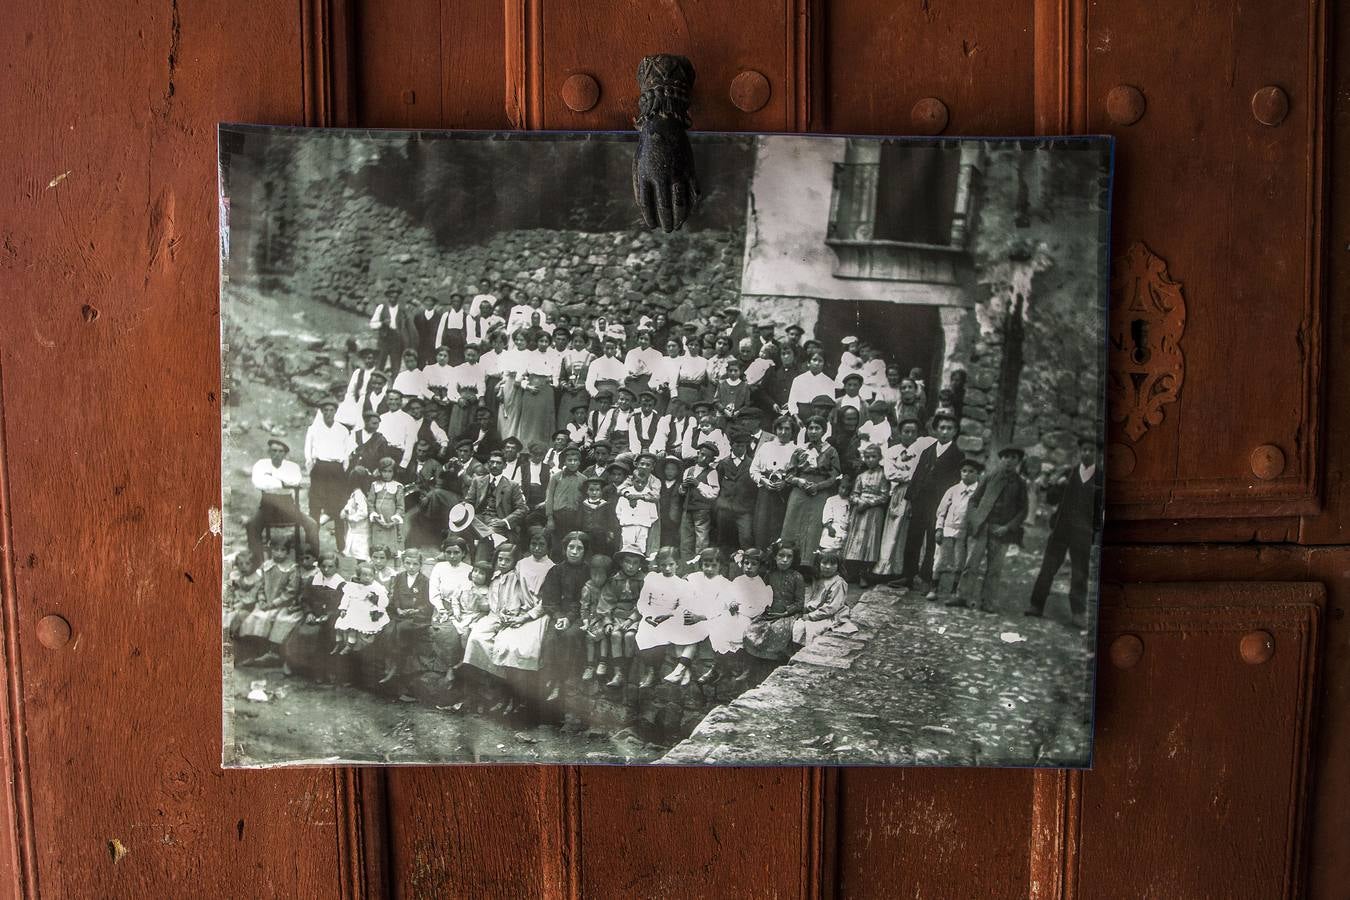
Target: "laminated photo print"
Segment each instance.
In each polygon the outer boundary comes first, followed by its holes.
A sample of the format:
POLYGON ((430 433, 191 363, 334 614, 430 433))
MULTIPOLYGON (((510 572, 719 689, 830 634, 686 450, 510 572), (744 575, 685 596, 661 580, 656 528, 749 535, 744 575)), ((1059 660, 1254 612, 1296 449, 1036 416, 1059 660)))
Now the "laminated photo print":
POLYGON ((1108 231, 1112 149, 1108 138, 950 139, 693 134, 701 198, 679 231, 645 228, 631 189, 636 134, 340 131, 229 125, 220 127, 224 765, 238 768, 302 764, 601 763, 1087 767, 1090 763, 1102 505, 1108 231))

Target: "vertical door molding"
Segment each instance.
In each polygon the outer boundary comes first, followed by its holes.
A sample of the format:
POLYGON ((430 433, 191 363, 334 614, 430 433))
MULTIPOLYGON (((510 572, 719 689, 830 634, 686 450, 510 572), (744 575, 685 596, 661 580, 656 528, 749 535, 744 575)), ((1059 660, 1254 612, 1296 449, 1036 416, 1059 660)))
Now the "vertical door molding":
POLYGON ((1034 42, 1035 120, 1037 133, 1044 135, 1086 133, 1088 120, 1087 79, 1087 14, 1088 0, 1036 0, 1034 12, 1034 42))
POLYGON ((5 829, 0 835, 0 869, 10 870, 9 882, 15 897, 33 898, 38 896, 37 852, 34 827, 26 726, 24 720, 24 696, 19 635, 22 626, 17 597, 12 520, 6 447, 6 422, 4 414, 3 368, 0 364, 0 592, 3 602, 0 606, 4 637, 0 655, 5 690, 0 693, 0 726, 4 729, 5 739, 0 750, 0 767, 9 789, 0 795, 0 814, 5 817, 5 829))
POLYGON ((353 124, 354 78, 353 55, 354 29, 353 0, 300 0, 302 69, 302 96, 304 125, 325 127, 346 127, 353 124))
MULTIPOLYGON (((313 127, 346 127, 354 124, 354 82, 354 0, 300 0, 303 123, 313 127)), ((348 767, 333 768, 340 895, 358 900, 386 895, 388 867, 386 863, 388 820, 385 800, 386 774, 380 769, 348 767)))

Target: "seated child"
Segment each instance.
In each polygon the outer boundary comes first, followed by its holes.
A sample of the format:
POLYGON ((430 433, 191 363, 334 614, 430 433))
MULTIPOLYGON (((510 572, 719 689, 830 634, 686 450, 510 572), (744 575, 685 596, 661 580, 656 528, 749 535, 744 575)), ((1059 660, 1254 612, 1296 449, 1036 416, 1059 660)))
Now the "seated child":
POLYGON ((581 618, 587 646, 586 665, 581 676, 581 681, 592 681, 597 675, 602 677, 610 673, 611 645, 611 631, 613 624, 613 594, 609 588, 610 558, 596 553, 589 559, 589 577, 583 588, 581 598, 581 618))
MULTIPOLYGON (((638 650, 651 650, 670 646, 677 652, 677 664, 664 680, 668 683, 685 686, 692 682, 691 662, 699 643, 707 637, 707 618, 693 606, 687 581, 678 576, 678 563, 676 550, 668 547, 658 550, 654 564, 656 569, 645 577, 637 608, 642 617, 635 637, 638 650)), ((649 667, 639 684, 640 688, 654 685, 656 673, 651 658, 642 662, 649 667)))
POLYGON ((236 554, 227 581, 225 592, 226 603, 231 611, 227 620, 228 634, 235 639, 236 653, 236 663, 258 653, 245 654, 240 650, 256 640, 256 635, 243 634, 242 628, 258 601, 258 588, 261 582, 262 573, 252 553, 246 548, 236 554))
POLYGON ((467 561, 467 545, 464 539, 456 535, 450 535, 441 544, 441 559, 435 563, 429 576, 429 599, 434 611, 433 620, 437 622, 454 622, 461 635, 466 634, 469 623, 456 621, 452 611, 453 598, 470 584, 472 567, 467 561))
POLYGON ((371 548, 370 558, 374 579, 388 592, 392 583, 398 572, 394 565, 395 555, 387 546, 377 544, 371 548))
POLYGON ((375 636, 385 628, 389 621, 388 613, 389 597, 385 587, 375 580, 375 572, 371 563, 365 562, 357 565, 352 581, 345 583, 338 609, 339 614, 335 624, 335 636, 340 646, 339 655, 347 655, 369 646, 375 636))
POLYGON ((793 623, 793 641, 806 646, 818 636, 834 627, 847 613, 847 600, 848 584, 839 574, 840 559, 835 551, 823 551, 818 555, 816 567, 817 576, 808 593, 803 612, 793 623))
POLYGON ((698 569, 684 577, 688 586, 686 607, 695 611, 706 622, 707 646, 716 656, 706 672, 697 679, 699 684, 713 684, 721 678, 717 657, 730 654, 739 649, 736 620, 739 607, 731 593, 731 583, 722 574, 721 551, 713 546, 701 551, 698 558, 698 569))
MULTIPOLYGON (((610 660, 614 675, 605 687, 621 688, 627 679, 630 661, 637 657, 636 635, 641 619, 637 606, 646 578, 646 558, 635 548, 625 548, 613 556, 620 569, 609 579, 608 590, 612 607, 606 618, 609 638, 610 660)), ((597 677, 603 674, 597 666, 597 677)))
POLYGON ((773 545, 772 568, 765 578, 771 590, 771 603, 753 621, 746 633, 744 643, 746 652, 758 658, 774 661, 784 661, 793 653, 792 624, 802 611, 805 597, 805 581, 798 568, 798 551, 795 541, 781 539, 773 545))

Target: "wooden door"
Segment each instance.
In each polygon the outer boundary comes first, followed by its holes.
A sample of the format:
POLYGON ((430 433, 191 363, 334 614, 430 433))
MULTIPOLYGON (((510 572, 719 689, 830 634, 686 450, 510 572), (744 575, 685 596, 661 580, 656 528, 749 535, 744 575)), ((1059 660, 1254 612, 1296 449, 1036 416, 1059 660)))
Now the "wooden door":
POLYGON ((1324 4, 1036 0, 765 0, 622 3, 611 0, 305 0, 298 3, 83 3, 15 3, 0 34, 7 73, 0 215, 0 491, 4 645, 5 885, 18 896, 479 896, 1340 897, 1350 873, 1342 848, 1350 803, 1350 666, 1344 608, 1350 589, 1350 486, 1342 477, 1350 436, 1334 414, 1350 399, 1350 370, 1333 351, 1346 335, 1347 149, 1349 25, 1324 4), (635 111, 634 68, 649 51, 688 54, 699 70, 693 110, 698 129, 956 135, 1107 132, 1119 138, 1113 244, 1122 310, 1141 277, 1185 303, 1179 366, 1147 403, 1118 399, 1111 447, 1095 770, 1085 773, 1019 770, 495 768, 222 772, 218 766, 218 342, 215 125, 220 121, 412 128, 628 129, 635 111), (598 101, 578 103, 577 75, 595 79, 598 101))

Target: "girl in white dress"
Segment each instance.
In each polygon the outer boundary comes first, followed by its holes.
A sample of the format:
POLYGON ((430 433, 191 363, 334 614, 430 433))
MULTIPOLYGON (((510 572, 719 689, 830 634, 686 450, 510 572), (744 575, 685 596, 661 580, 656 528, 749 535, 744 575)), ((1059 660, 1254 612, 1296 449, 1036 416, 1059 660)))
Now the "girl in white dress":
POLYGON ((731 583, 722 573, 722 558, 719 548, 706 548, 698 555, 698 569, 684 577, 688 585, 686 606, 704 617, 707 634, 705 643, 715 656, 707 671, 697 679, 699 684, 713 684, 721 677, 718 657, 735 652, 740 644, 734 640, 736 629, 732 607, 736 605, 731 590, 731 583))
MULTIPOLYGON (((667 546, 659 550, 654 561, 654 570, 646 576, 636 607, 642 618, 636 634, 637 647, 641 651, 670 646, 677 652, 677 665, 664 680, 670 684, 689 685, 692 680, 690 663, 700 642, 707 638, 708 630, 707 618, 690 598, 689 584, 677 575, 677 551, 667 546)), ((655 682, 655 667, 647 667, 639 687, 650 687, 655 682)))
POLYGON ((713 626, 722 634, 721 639, 731 652, 725 668, 734 670, 734 681, 740 682, 749 677, 749 667, 743 651, 745 635, 756 617, 760 616, 772 604, 772 589, 763 576, 765 563, 765 553, 757 547, 740 552, 734 559, 742 573, 731 580, 727 593, 727 614, 713 626))
POLYGON ((359 563, 352 580, 345 583, 338 609, 339 614, 334 626, 336 638, 340 645, 339 654, 346 655, 368 646, 373 640, 389 623, 388 609, 389 597, 383 585, 375 580, 373 567, 367 562, 359 563))
POLYGON ((365 489, 358 484, 353 490, 341 512, 341 517, 348 523, 342 553, 344 557, 361 562, 370 560, 370 514, 365 489))
POLYGON ((442 559, 433 566, 429 576, 429 599, 434 609, 435 620, 439 622, 453 621, 463 637, 467 632, 468 623, 457 622, 452 609, 455 597, 465 588, 469 586, 472 567, 466 560, 467 546, 462 538, 452 535, 442 542, 442 559))

